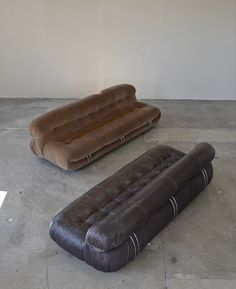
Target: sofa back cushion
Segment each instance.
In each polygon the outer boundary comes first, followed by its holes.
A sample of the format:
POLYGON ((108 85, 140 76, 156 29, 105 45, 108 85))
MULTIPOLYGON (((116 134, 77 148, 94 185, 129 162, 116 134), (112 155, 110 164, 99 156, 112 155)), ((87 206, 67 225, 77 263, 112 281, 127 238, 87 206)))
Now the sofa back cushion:
POLYGON ((100 93, 89 96, 65 106, 58 108, 43 115, 37 118, 30 124, 29 129, 30 134, 38 141, 39 150, 42 151, 45 144, 50 141, 55 140, 63 140, 64 137, 71 133, 72 134, 76 133, 80 130, 85 129, 104 120, 117 114, 126 113, 134 107, 134 102, 136 102, 135 89, 132 85, 126 84, 122 84, 101 91, 100 93))

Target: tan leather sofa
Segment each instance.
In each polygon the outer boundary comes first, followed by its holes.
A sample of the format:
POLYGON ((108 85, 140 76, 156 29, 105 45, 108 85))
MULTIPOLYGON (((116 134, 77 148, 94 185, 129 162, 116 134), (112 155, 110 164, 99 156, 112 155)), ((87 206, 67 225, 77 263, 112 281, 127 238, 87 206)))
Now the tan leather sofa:
POLYGON ((123 84, 108 88, 97 94, 92 95, 70 104, 56 109, 36 118, 29 126, 29 132, 33 138, 32 139, 30 145, 32 152, 37 155, 48 160, 53 163, 66 170, 80 168, 145 131, 157 123, 161 114, 158 108, 139 101, 135 98, 135 88, 131 85, 127 84, 123 84))

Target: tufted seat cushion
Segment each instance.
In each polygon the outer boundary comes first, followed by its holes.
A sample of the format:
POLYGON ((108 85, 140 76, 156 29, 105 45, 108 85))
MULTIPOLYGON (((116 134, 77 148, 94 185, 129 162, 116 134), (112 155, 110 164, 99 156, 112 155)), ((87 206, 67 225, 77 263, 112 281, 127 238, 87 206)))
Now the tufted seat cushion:
POLYGON ((68 105, 49 112, 39 117, 32 122, 29 127, 29 131, 33 138, 31 142, 31 150, 37 155, 43 157, 64 169, 77 169, 83 166, 107 152, 133 138, 153 126, 160 119, 160 110, 155 107, 136 100, 134 86, 124 84, 105 89, 99 94, 92 95, 88 97, 68 105))
POLYGON ((186 154, 167 146, 157 146, 129 164, 113 175, 102 182, 74 201, 53 218, 49 236, 63 248, 77 257, 98 269, 104 271, 116 271, 135 257, 142 248, 172 219, 176 217, 179 212, 183 210, 192 199, 210 183, 213 172, 211 162, 215 156, 214 148, 206 143, 200 143, 190 153, 186 154))

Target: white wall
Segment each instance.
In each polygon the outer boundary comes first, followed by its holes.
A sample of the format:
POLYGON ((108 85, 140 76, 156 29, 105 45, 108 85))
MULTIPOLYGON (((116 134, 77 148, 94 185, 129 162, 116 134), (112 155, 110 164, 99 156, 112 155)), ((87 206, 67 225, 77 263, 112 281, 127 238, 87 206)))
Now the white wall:
POLYGON ((124 82, 134 84, 138 92, 138 96, 143 98, 198 99, 236 99, 236 0, 0 0, 0 97, 81 97, 111 85, 124 82))

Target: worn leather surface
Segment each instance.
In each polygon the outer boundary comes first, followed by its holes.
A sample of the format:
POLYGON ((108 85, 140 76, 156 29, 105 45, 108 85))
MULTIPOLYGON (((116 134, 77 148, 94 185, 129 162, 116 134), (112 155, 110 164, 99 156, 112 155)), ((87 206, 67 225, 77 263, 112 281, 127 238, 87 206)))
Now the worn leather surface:
MULTIPOLYGON (((118 247, 112 250, 104 252, 100 252, 85 244, 82 252, 83 260, 90 265, 101 271, 110 272, 118 270, 134 259, 141 250, 170 222, 176 218, 173 207, 169 200, 165 205, 158 210, 144 225, 134 232, 118 247)), ((188 183, 174 196, 177 203, 179 214, 205 187, 204 174, 200 173, 188 183)), ((211 164, 205 170, 208 176, 208 181, 211 181, 213 171, 211 164)), ((76 257, 76 249, 72 252, 76 257)), ((70 250, 70 246, 66 248, 70 250)))
POLYGON ((53 219, 50 231, 51 236, 61 247, 100 270, 105 271, 114 271, 125 265, 130 260, 173 218, 173 212, 180 212, 212 179, 212 169, 211 162, 214 157, 214 150, 212 146, 206 143, 200 143, 190 153, 186 154, 167 146, 158 146, 138 158, 70 204, 53 219), (174 196, 175 200, 169 201, 174 196), (177 209, 175 203, 177 202, 177 209))
POLYGON ((33 120, 29 127, 29 132, 33 138, 30 144, 31 149, 33 153, 48 160, 66 170, 71 169, 77 169, 96 159, 105 153, 117 147, 150 128, 157 123, 160 117, 160 110, 156 107, 137 101, 135 94, 135 89, 132 85, 124 84, 105 89, 98 94, 92 95, 68 105, 59 108, 49 112, 33 120))

